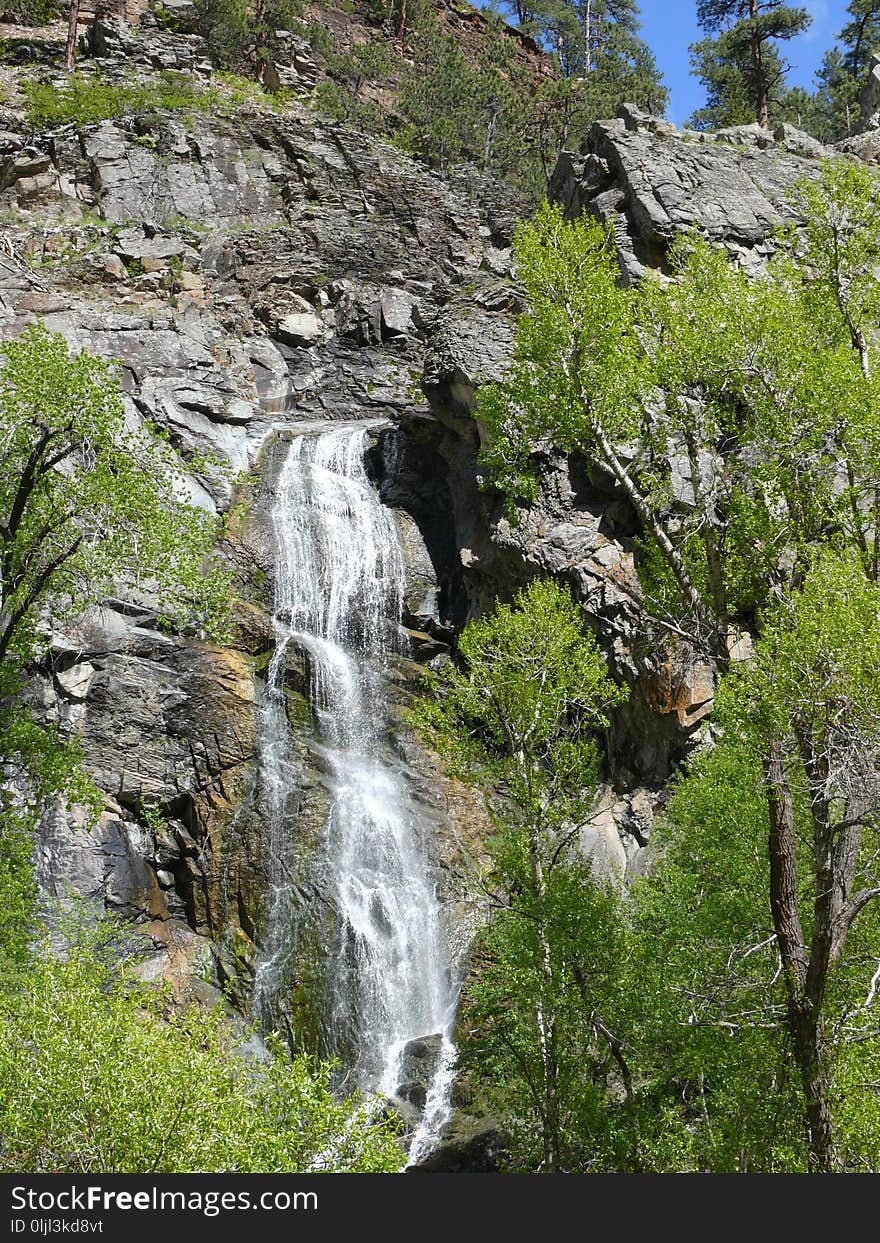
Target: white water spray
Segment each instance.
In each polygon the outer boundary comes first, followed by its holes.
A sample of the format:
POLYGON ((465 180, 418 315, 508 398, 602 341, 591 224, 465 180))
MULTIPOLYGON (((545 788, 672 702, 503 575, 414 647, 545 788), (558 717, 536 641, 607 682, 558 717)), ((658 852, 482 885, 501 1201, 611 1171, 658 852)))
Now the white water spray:
MULTIPOLYGON (((285 655, 292 644, 307 654, 312 702, 331 779, 331 803, 325 842, 342 927, 330 969, 330 1000, 325 1022, 329 1039, 361 1089, 393 1096, 401 1080, 401 1056, 408 1040, 440 1032, 443 1040, 423 1113, 410 1145, 411 1163, 430 1151, 448 1117, 454 1058, 451 1036, 456 998, 439 904, 430 875, 417 817, 403 772, 382 752, 387 723, 387 653, 396 646, 403 595, 404 563, 396 524, 370 484, 364 465, 368 427, 360 424, 325 427, 292 440, 281 471, 272 519, 278 548, 274 625, 276 642, 262 717, 264 786, 273 857, 280 860, 285 809, 295 784, 283 694, 285 655)), ((265 1016, 291 957, 289 884, 279 864, 271 886, 263 957, 256 974, 254 996, 256 1012, 265 1016)))

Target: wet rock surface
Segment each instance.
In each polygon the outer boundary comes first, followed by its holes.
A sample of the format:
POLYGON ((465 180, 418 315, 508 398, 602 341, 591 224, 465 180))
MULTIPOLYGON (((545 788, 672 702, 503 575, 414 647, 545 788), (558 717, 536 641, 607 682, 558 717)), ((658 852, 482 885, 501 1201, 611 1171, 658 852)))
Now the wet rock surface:
POLYGON ((402 1080, 397 1088, 397 1096, 420 1113, 424 1110, 428 1092, 438 1068, 443 1046, 443 1034, 435 1034, 410 1041, 404 1048, 401 1058, 399 1072, 402 1080))

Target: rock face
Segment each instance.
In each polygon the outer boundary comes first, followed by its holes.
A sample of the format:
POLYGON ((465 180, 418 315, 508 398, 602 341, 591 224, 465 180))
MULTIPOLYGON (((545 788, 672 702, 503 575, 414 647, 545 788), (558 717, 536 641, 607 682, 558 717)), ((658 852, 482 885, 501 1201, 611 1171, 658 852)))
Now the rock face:
POLYGON ((629 279, 636 280, 648 267, 663 269, 670 244, 680 230, 694 226, 711 240, 722 242, 746 265, 757 267, 769 252, 767 237, 774 228, 794 218, 786 197, 793 180, 818 175, 818 160, 827 153, 813 138, 785 124, 772 135, 756 124, 731 128, 710 134, 676 130, 670 123, 643 116, 627 105, 622 118, 593 124, 581 155, 563 154, 552 177, 550 192, 572 218, 585 210, 613 225, 621 266, 629 279))

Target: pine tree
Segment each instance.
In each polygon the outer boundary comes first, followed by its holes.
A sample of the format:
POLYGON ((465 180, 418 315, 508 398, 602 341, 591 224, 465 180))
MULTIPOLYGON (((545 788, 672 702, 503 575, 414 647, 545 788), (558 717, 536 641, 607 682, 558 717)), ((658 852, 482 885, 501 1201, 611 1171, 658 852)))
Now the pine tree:
POLYGON ((743 95, 750 102, 753 117, 764 127, 769 127, 774 94, 778 97, 786 69, 775 46, 776 41, 788 39, 804 31, 811 21, 808 11, 774 0, 697 0, 697 14, 699 22, 709 38, 692 47, 696 72, 707 87, 710 99, 708 107, 711 113, 741 112, 743 95))
POLYGON ((816 76, 817 89, 813 98, 816 117, 816 136, 826 142, 834 142, 849 133, 859 116, 859 105, 858 100, 860 81, 850 73, 847 55, 836 46, 826 53, 816 76))
POLYGON ((478 144, 472 69, 456 36, 447 34, 420 38, 414 59, 413 71, 404 79, 401 91, 401 111, 412 127, 413 151, 437 164, 441 172, 445 172, 449 164, 466 156, 475 156, 478 144))
POLYGON ((741 56, 721 53, 720 40, 707 38, 690 47, 692 75, 699 79, 706 92, 706 104, 694 113, 688 124, 699 130, 712 130, 749 123, 754 119, 754 110, 747 83, 745 67, 741 56))
POLYGON ((880 46, 880 0, 852 0, 847 11, 851 19, 837 35, 842 47, 836 46, 826 53, 817 76, 817 90, 815 95, 816 135, 826 142, 837 141, 850 133, 860 118, 859 94, 868 72, 871 56, 880 46))
MULTIPOLYGON (((519 0, 503 0, 506 6, 523 30, 548 51, 556 55, 561 73, 566 78, 585 79, 585 94, 598 94, 603 100, 609 98, 613 101, 605 106, 607 114, 626 98, 660 112, 666 105, 667 97, 652 51, 640 36, 640 9, 636 0, 536 0, 528 7, 519 0), (602 85, 598 93, 592 86, 594 75, 602 85)), ((597 110, 592 117, 601 115, 597 110)))
POLYGON ((839 38, 846 49, 844 56, 847 71, 853 80, 860 81, 866 74, 872 53, 880 47, 880 0, 851 0, 847 10, 851 18, 840 33, 839 38))

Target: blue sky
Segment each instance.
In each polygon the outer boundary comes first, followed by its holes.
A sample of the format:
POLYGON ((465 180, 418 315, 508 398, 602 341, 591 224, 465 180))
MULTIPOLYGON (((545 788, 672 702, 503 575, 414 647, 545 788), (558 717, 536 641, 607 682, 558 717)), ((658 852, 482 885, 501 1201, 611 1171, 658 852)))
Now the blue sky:
MULTIPOLYGON (((689 76, 688 45, 700 37, 695 15, 696 0, 641 0, 643 36, 653 49, 670 93, 669 119, 680 125, 705 100, 698 82, 689 76)), ((835 37, 846 21, 846 10, 849 0, 799 0, 813 15, 812 25, 805 34, 786 43, 784 56, 792 66, 789 82, 809 88, 813 87, 813 77, 825 51, 834 43, 835 37)))

